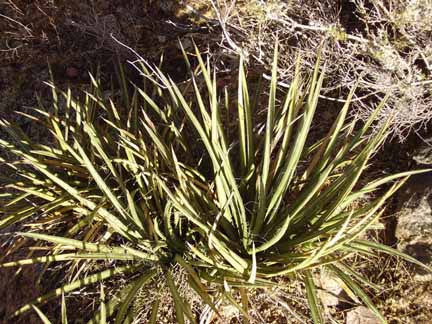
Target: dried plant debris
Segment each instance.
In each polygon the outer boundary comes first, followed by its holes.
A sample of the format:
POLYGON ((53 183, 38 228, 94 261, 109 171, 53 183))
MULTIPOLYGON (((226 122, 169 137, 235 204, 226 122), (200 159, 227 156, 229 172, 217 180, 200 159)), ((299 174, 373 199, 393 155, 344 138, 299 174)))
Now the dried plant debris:
POLYGON ((279 0, 263 1, 244 0, 238 1, 236 6, 222 5, 216 6, 224 28, 224 45, 234 51, 242 50, 249 58, 265 65, 270 61, 273 47, 276 39, 281 43, 282 51, 280 74, 283 84, 289 85, 293 77, 290 73, 290 68, 299 54, 313 62, 317 49, 321 47, 322 55, 327 61, 327 73, 329 77, 325 87, 326 93, 321 97, 331 100, 341 101, 339 96, 358 83, 355 117, 365 120, 373 109, 373 103, 386 94, 390 94, 386 107, 381 113, 382 119, 391 114, 394 119, 391 129, 392 134, 400 140, 404 140, 411 130, 425 126, 432 116, 432 23, 430 19, 432 15, 432 0, 406 1, 401 0, 379 1, 369 1, 359 0, 338 2, 332 1, 313 1, 296 0, 288 2, 279 0))

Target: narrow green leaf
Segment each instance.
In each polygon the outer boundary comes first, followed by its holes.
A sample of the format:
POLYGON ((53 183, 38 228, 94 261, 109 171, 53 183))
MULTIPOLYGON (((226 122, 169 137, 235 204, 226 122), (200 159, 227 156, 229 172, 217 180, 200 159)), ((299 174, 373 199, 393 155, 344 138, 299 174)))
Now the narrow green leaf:
POLYGON ((184 315, 185 312, 183 303, 176 287, 170 271, 169 270, 166 274, 167 283, 174 301, 176 316, 177 323, 182 324, 186 323, 185 322, 184 315))
POLYGON ((61 311, 61 323, 64 324, 68 324, 67 315, 67 311, 65 297, 64 293, 62 294, 61 311))
POLYGON ((151 313, 150 312, 149 324, 156 324, 157 322, 157 317, 160 303, 160 299, 159 298, 155 298, 157 299, 153 302, 151 313))
POLYGON ((255 283, 256 278, 257 274, 257 264, 255 247, 255 243, 253 241, 252 244, 252 265, 249 280, 248 278, 248 282, 252 284, 255 283))
POLYGON ((85 277, 81 279, 65 285, 37 298, 31 302, 23 306, 13 313, 11 317, 15 317, 31 309, 32 305, 40 304, 57 297, 75 290, 101 281, 109 278, 115 275, 119 274, 123 274, 135 271, 141 267, 140 265, 129 265, 125 266, 122 266, 111 269, 105 270, 85 277))
POLYGON ((314 323, 317 324, 323 323, 321 309, 318 301, 317 294, 317 290, 313 281, 312 273, 310 271, 306 271, 304 272, 305 278, 305 284, 308 302, 311 311, 312 317, 314 323))
POLYGON ((107 307, 105 299, 105 297, 104 286, 102 282, 100 285, 100 313, 99 311, 100 317, 100 323, 98 324, 106 324, 107 322, 107 307))
POLYGON ((122 324, 127 314, 127 312, 133 300, 138 292, 142 287, 143 286, 155 276, 157 272, 156 270, 153 270, 141 276, 141 278, 133 285, 128 294, 121 304, 118 312, 116 317, 115 324, 122 324))
POLYGON ((329 267, 338 277, 342 279, 345 283, 365 304, 377 317, 380 321, 382 323, 387 323, 387 322, 381 313, 376 307, 364 291, 346 274, 334 265, 330 265, 329 267))
POLYGON ((189 274, 193 282, 193 286, 194 290, 198 293, 206 304, 213 309, 214 312, 219 316, 220 316, 219 311, 218 311, 216 306, 213 302, 211 297, 210 296, 207 292, 207 290, 201 282, 201 279, 194 269, 188 264, 186 262, 181 256, 177 255, 176 254, 175 259, 189 274))
POLYGON ((240 151, 243 171, 243 175, 246 175, 253 163, 254 155, 253 129, 252 120, 252 115, 251 108, 249 100, 249 94, 244 66, 243 58, 241 55, 239 64, 238 85, 238 95, 237 99, 238 103, 237 107, 238 111, 239 125, 240 151))
POLYGON ((97 252, 110 254, 127 255, 129 254, 146 260, 150 260, 157 261, 159 257, 125 246, 121 247, 111 246, 100 244, 80 241, 78 240, 66 238, 60 236, 56 236, 44 234, 34 233, 17 233, 17 234, 25 237, 29 237, 35 239, 42 240, 50 242, 64 246, 71 246, 83 250, 91 252, 97 252))
POLYGON ((42 320, 43 324, 52 324, 43 312, 37 307, 33 305, 30 306, 35 310, 35 311, 41 320, 42 320))
POLYGON ((417 265, 423 268, 429 272, 432 273, 432 267, 429 266, 421 262, 405 253, 401 252, 398 250, 390 247, 384 244, 379 243, 375 242, 358 239, 357 239, 349 244, 354 247, 358 246, 369 249, 372 249, 380 251, 392 256, 396 256, 401 258, 407 261, 417 265))
MULTIPOLYGON (((271 155, 271 151, 273 135, 273 130, 275 110, 276 100, 277 83, 278 43, 276 43, 273 60, 272 67, 272 73, 270 87, 270 93, 269 100, 267 108, 267 116, 264 148, 263 157, 262 173, 261 176, 264 187, 264 191, 266 194, 268 189, 269 183, 269 179, 271 155)), ((258 229, 255 230, 258 232, 258 229)))
POLYGON ((248 313, 246 309, 240 305, 238 303, 229 291, 224 291, 226 292, 223 292, 224 297, 227 299, 229 303, 239 310, 240 312, 244 317, 246 319, 250 321, 251 321, 251 318, 248 313))
POLYGON ((103 306, 102 303, 98 310, 94 314, 92 318, 86 324, 101 324, 103 318, 104 312, 105 314, 107 319, 112 317, 119 306, 120 302, 126 298, 133 286, 139 278, 134 280, 130 283, 123 287, 117 290, 112 298, 106 303, 104 303, 105 307, 105 311, 103 311, 103 306))
POLYGON ((110 188, 102 178, 95 168, 93 164, 79 143, 75 140, 75 145, 76 145, 79 153, 82 158, 85 165, 96 182, 101 190, 104 192, 113 205, 124 219, 128 219, 128 216, 124 208, 121 203, 118 199, 113 193, 110 188))

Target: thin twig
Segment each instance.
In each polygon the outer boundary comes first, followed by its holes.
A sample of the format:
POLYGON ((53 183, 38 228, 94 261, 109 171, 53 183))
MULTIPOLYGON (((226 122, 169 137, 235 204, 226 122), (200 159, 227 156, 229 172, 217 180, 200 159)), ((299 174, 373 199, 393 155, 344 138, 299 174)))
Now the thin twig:
MULTIPOLYGON (((289 26, 294 29, 301 29, 306 30, 323 32, 327 33, 331 32, 332 28, 334 28, 333 26, 327 27, 306 25, 298 23, 292 19, 291 18, 287 18, 287 20, 282 19, 273 17, 272 16, 271 20, 278 22, 284 25, 289 26)), ((362 43, 368 43, 369 41, 363 38, 349 34, 345 32, 344 31, 344 35, 347 39, 362 43)))
POLYGON ((31 29, 26 26, 20 22, 14 19, 9 17, 2 14, 0 14, 0 17, 4 18, 15 23, 19 25, 25 29, 29 36, 33 37, 33 34, 31 33, 31 29))

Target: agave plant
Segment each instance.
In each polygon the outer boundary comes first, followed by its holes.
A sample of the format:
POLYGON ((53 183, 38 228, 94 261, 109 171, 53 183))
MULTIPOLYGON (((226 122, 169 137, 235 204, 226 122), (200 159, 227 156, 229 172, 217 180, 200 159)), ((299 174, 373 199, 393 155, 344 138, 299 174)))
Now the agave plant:
MULTIPOLYGON (((277 88, 277 49, 266 96, 262 88, 256 88, 252 97, 243 62, 240 57, 237 92, 234 100, 227 89, 220 90, 215 71, 196 49, 196 68, 185 58, 191 72, 190 82, 179 86, 156 67, 143 63, 140 67, 144 76, 144 85, 134 85, 132 94, 124 73, 119 73, 123 89, 121 101, 105 98, 99 82, 92 76, 92 86, 82 99, 73 98, 70 90, 63 92, 52 83, 53 108, 34 108, 34 114, 25 116, 49 129, 52 143, 35 143, 22 131, 6 120, 0 122, 9 139, 0 140, 1 148, 17 157, 2 159, 3 165, 11 169, 12 179, 3 179, 3 205, 0 229, 11 228, 13 224, 25 224, 28 231, 18 233, 11 252, 35 241, 38 245, 49 244, 45 254, 1 264, 6 267, 40 263, 68 263, 67 283, 27 304, 15 312, 15 316, 57 297, 118 275, 127 276, 129 284, 124 287, 93 316, 89 323, 99 323, 102 317, 115 319, 115 323, 128 322, 131 318, 129 310, 138 292, 155 279, 165 281, 174 301, 177 322, 196 322, 202 315, 194 311, 180 292, 173 276, 173 265, 181 268, 188 274, 188 284, 207 306, 212 314, 218 315, 218 305, 222 300, 238 307, 247 321, 248 289, 273 287, 280 276, 303 281, 312 319, 316 323, 323 322, 323 317, 314 278, 321 271, 329 271, 343 283, 350 296, 355 295, 384 322, 384 318, 360 286, 368 281, 346 263, 347 258, 357 253, 370 255, 374 249, 399 256, 420 265, 418 261, 388 247, 365 239, 364 233, 375 225, 387 200, 415 170, 368 181, 359 181, 371 158, 386 137, 386 124, 375 135, 366 137, 384 101, 364 125, 345 121, 354 89, 327 134, 315 143, 309 137, 324 75, 318 58, 313 75, 303 76, 300 58, 296 64, 295 78, 286 94, 277 88), (82 270, 81 264, 100 270, 93 273, 82 270), (356 203, 367 195, 371 197, 367 204, 356 203), (376 191, 388 183, 387 191, 376 191), (265 99, 265 116, 260 118, 265 99), (241 296, 241 302, 235 297, 236 290, 241 296)), ((155 299, 148 321, 156 323, 160 301, 155 299)))

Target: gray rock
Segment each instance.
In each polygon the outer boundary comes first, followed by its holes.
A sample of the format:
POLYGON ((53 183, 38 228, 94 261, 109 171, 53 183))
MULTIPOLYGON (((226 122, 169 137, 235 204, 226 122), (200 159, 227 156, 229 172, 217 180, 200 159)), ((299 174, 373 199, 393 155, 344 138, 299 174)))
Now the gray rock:
POLYGON ((360 307, 356 307, 348 312, 347 315, 346 320, 346 324, 379 324, 381 323, 379 319, 375 316, 375 314, 366 307, 362 306, 358 306, 360 307))
POLYGON ((327 311, 329 307, 338 305, 340 301, 339 298, 343 290, 340 283, 336 278, 326 271, 322 271, 317 279, 317 285, 322 289, 318 290, 318 295, 323 305, 325 310, 327 311))
MULTIPOLYGON (((398 240, 398 249, 414 257, 425 264, 432 265, 432 172, 428 172, 430 173, 413 176, 401 190, 398 196, 398 211, 397 213, 398 221, 395 234, 398 240)), ((414 278, 422 281, 429 280, 431 276, 419 267, 414 278)))
POLYGON ((425 143, 417 149, 413 158, 418 164, 431 165, 432 165, 432 137, 430 138, 425 140, 425 143))

